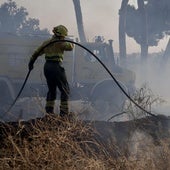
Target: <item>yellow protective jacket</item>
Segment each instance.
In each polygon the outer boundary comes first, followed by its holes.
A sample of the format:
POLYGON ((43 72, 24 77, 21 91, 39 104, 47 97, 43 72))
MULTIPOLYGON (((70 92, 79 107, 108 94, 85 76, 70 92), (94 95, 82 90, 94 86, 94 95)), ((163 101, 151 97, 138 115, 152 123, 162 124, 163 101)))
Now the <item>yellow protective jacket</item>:
POLYGON ((56 40, 59 40, 59 38, 55 36, 54 36, 48 40, 44 42, 43 43, 40 47, 37 48, 33 54, 30 59, 30 61, 34 62, 38 57, 39 56, 43 55, 44 54, 45 54, 45 58, 46 60, 57 61, 62 62, 63 60, 64 51, 71 51, 73 49, 74 45, 72 43, 68 42, 57 42, 51 43, 52 42, 56 40), (49 44, 50 42, 51 44, 49 44))

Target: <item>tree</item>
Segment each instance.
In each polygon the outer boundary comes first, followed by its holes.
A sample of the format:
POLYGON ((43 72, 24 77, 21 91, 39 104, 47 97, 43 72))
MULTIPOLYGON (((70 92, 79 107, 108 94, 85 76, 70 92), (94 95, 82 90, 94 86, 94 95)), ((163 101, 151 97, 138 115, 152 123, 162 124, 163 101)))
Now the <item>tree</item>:
MULTIPOLYGON (((127 35, 134 38, 137 43, 141 45, 141 49, 143 47, 145 41, 145 46, 146 48, 150 46, 157 46, 159 41, 159 40, 163 39, 165 35, 170 35, 170 1, 168 0, 162 0, 160 1, 154 0, 138 0, 138 9, 136 9, 132 6, 128 5, 127 8, 126 27, 126 31, 127 35), (143 1, 143 5, 142 2, 142 1, 143 1)), ((147 49, 145 49, 145 54, 147 51, 147 49)))
POLYGON ((76 16, 78 30, 79 36, 81 42, 86 42, 87 41, 86 38, 83 25, 83 20, 81 8, 80 4, 80 0, 73 0, 74 7, 76 16))
POLYGON ((37 19, 28 18, 28 13, 26 9, 27 8, 22 7, 18 8, 16 3, 14 1, 10 0, 7 1, 9 2, 6 2, 0 6, 0 32, 4 33, 8 33, 25 34, 49 34, 49 31, 46 29, 41 30, 39 27, 39 20, 37 19))
POLYGON ((147 22, 146 9, 144 4, 144 0, 137 0, 138 6, 139 20, 142 26, 142 29, 140 29, 140 33, 141 37, 140 39, 141 53, 141 57, 142 59, 146 59, 148 55, 148 43, 147 28, 147 24, 148 26, 147 22))
POLYGON ((122 0, 121 7, 119 11, 119 49, 121 63, 122 61, 123 63, 126 58, 126 17, 127 5, 129 0, 122 0))

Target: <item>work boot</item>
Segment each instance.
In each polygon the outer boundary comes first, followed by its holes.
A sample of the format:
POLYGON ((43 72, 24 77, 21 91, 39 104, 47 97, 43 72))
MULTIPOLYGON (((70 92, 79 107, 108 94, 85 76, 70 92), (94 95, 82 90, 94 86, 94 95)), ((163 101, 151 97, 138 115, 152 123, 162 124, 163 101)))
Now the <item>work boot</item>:
POLYGON ((71 112, 69 113, 60 112, 60 117, 70 121, 74 121, 75 119, 75 114, 71 112))
POLYGON ((53 115, 54 114, 53 107, 46 106, 45 109, 48 114, 52 114, 53 115))
POLYGON ((60 111, 60 115, 61 117, 65 117, 68 116, 68 113, 63 111, 60 111))
POLYGON ((67 116, 69 112, 68 106, 67 102, 63 101, 65 102, 62 101, 60 105, 60 116, 63 117, 67 116))

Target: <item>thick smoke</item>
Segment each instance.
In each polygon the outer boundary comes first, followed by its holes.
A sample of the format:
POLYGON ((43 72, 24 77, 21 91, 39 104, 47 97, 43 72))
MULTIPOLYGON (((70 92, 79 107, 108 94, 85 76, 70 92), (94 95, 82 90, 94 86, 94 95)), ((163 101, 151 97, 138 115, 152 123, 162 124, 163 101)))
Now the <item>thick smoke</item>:
MULTIPOLYGON (((132 58, 131 62, 129 61, 130 64, 129 67, 131 69, 135 72, 136 76, 136 88, 138 89, 142 88, 143 85, 146 85, 152 92, 155 97, 155 98, 159 98, 163 100, 159 105, 154 105, 153 110, 159 114, 163 114, 170 115, 169 108, 170 110, 170 97, 169 86, 170 82, 169 78, 170 70, 170 66, 169 68, 170 61, 169 59, 165 60, 164 52, 160 53, 157 53, 149 54, 148 58, 146 61, 142 62, 139 55, 134 58, 132 58)), ((170 54, 166 54, 166 57, 169 58, 170 56, 170 54)))

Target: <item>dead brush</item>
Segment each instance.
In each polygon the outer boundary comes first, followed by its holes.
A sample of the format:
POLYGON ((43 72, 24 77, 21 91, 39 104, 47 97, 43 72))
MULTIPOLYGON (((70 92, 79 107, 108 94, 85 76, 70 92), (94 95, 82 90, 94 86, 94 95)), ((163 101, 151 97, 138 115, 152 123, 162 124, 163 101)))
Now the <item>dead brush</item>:
MULTIPOLYGON (((150 112, 152 112, 152 107, 156 105, 160 105, 164 103, 166 101, 159 96, 154 94, 151 89, 146 85, 148 84, 143 84, 142 87, 135 91, 135 92, 132 97, 133 100, 139 105, 146 110, 150 112)), ((146 112, 143 111, 131 102, 132 101, 127 100, 127 101, 124 108, 124 112, 127 113, 130 119, 134 119, 139 118, 144 116, 148 116, 146 112)))
POLYGON ((152 121, 147 121, 141 122, 140 121, 138 125, 138 120, 143 120, 143 117, 147 117, 148 116, 145 112, 141 110, 132 103, 127 101, 125 109, 125 113, 128 113, 129 119, 135 120, 134 121, 134 135, 131 139, 128 144, 129 148, 133 148, 133 151, 132 150, 131 151, 131 155, 129 158, 129 162, 136 160, 136 168, 134 164, 135 169, 156 170, 169 169, 170 166, 169 161, 170 147, 169 142, 170 138, 169 133, 169 126, 170 124, 169 117, 155 113, 152 110, 153 106, 162 104, 166 101, 160 97, 153 94, 152 90, 147 87, 147 85, 143 85, 140 89, 136 91, 133 97, 133 100, 138 104, 148 111, 149 111, 159 116, 158 117, 156 121, 156 117, 152 125, 152 121), (159 143, 154 144, 154 139, 159 140, 159 143), (151 131, 148 131, 148 128, 151 129, 151 131), (147 135, 151 133, 151 136, 147 135), (135 155, 133 152, 134 151, 135 151, 135 155), (136 132, 138 135, 135 134, 136 132), (153 138, 150 137, 152 136, 153 138))
MULTIPOLYGON (((128 144, 135 147, 136 151, 135 155, 131 154, 128 158, 119 150, 114 141, 110 141, 109 145, 104 145, 98 140, 96 140, 96 135, 100 135, 92 127, 90 122, 81 121, 77 119, 62 119, 57 116, 45 116, 45 117, 23 123, 22 121, 14 125, 8 123, 8 128, 2 133, 5 134, 4 145, 0 147, 0 169, 17 169, 19 170, 28 169, 73 170, 124 170, 160 170, 169 168, 170 156, 169 140, 161 140, 162 145, 156 146, 151 142, 142 138, 135 138, 134 144, 132 141, 128 144), (112 149, 114 151, 120 152, 119 157, 114 157, 111 153, 112 149), (138 141, 139 145, 135 145, 138 141)), ((149 93, 145 87, 136 93, 135 100, 146 108, 152 109, 152 104, 161 101, 157 98, 151 97, 152 93, 149 93)), ((137 118, 146 115, 130 103, 129 104, 126 111, 131 114, 131 118, 137 118)), ((136 127, 134 125, 134 132, 136 127)))
POLYGON ((31 123, 23 128, 21 125, 17 126, 16 131, 9 126, 10 131, 6 132, 7 137, 5 141, 5 148, 1 147, 1 151, 0 162, 0 169, 98 169, 107 169, 109 166, 108 160, 106 159, 109 155, 106 152, 104 147, 94 139, 95 131, 91 128, 90 123, 84 123, 78 120, 72 121, 68 119, 62 119, 58 117, 48 116, 31 123))

